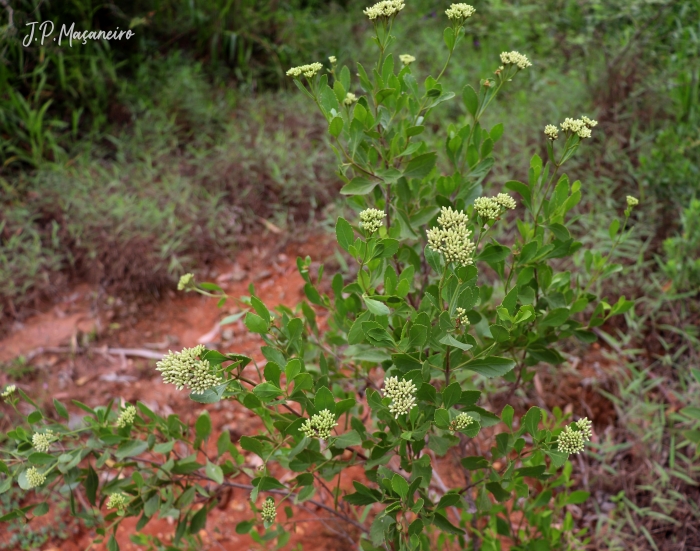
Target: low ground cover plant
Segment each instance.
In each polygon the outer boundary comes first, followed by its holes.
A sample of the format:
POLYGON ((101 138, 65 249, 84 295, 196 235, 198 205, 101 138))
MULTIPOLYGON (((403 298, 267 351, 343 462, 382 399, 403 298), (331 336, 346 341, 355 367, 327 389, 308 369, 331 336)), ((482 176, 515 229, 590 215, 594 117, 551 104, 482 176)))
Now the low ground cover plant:
MULTIPOLYGON (((595 283, 621 270, 609 261, 638 199, 628 196, 622 217, 609 223, 610 249, 582 251, 570 214, 586 190, 580 181, 570 182, 561 168, 594 133, 597 122, 585 116, 541 126, 547 140, 547 159, 532 157, 527 182, 509 181, 485 191, 483 184, 494 164, 494 146, 507 129, 503 124, 483 128, 482 115, 504 87, 516 86, 520 74, 532 65, 527 56, 516 51, 501 53, 492 73, 455 95, 440 83, 476 10, 467 4, 453 4, 444 11, 446 60, 438 74, 418 81, 410 52, 395 56, 392 30, 405 6, 400 0, 384 0, 363 11, 373 25, 378 58, 373 66, 340 67, 334 58, 289 69, 288 76, 326 118, 349 206, 357 212, 356 219, 337 218, 337 243, 355 266, 351 274, 335 273, 327 284, 322 267, 312 270, 311 258, 297 259, 307 298, 295 309, 265 306, 252 287, 237 318, 262 339, 263 364, 237 353, 196 347, 168 353, 156 366, 164 382, 189 391, 191 400, 204 404, 233 399, 259 419, 260 430, 233 443, 227 430, 216 437, 206 410, 190 429, 176 412, 164 418, 141 403, 92 406, 73 401, 85 416, 73 424, 66 405, 54 399, 54 413, 39 407, 21 388, 7 387, 2 394, 8 405, 30 413, 8 433, 2 451, 0 493, 17 485, 27 492, 27 503, 0 518, 4 521, 45 514, 49 507, 43 496, 51 490, 65 496, 76 517, 99 521, 98 540, 118 550, 115 534, 125 517, 138 516, 137 531, 157 516, 177 519, 170 549, 193 544, 225 487, 249 490, 250 519, 236 528, 266 548, 285 547, 296 514, 308 501, 336 518, 344 537, 361 549, 426 550, 437 544, 447 548, 499 549, 503 537, 517 550, 576 549, 587 542, 566 506, 586 501, 588 492, 573 489, 571 455, 581 453, 592 436, 592 421, 532 407, 521 415, 509 404, 496 413, 483 407, 485 389, 501 378, 512 392, 531 382, 541 363, 562 364, 561 344, 569 338, 591 343, 597 338, 592 329, 635 306, 623 296, 613 300, 592 293, 595 283), (466 116, 444 129, 444 150, 431 152, 422 137, 431 113, 445 102, 461 100, 466 116), (478 437, 493 443, 489 455, 470 455, 469 442, 478 437), (352 467, 354 493, 340 491, 340 474, 352 467), (439 465, 459 466, 458 475, 443 483, 439 465), (566 270, 573 254, 584 254, 582 271, 566 270), (250 455, 258 456, 257 467, 251 467, 250 455), (507 221, 512 231, 500 231, 507 221)), ((215 283, 200 283, 189 273, 180 279, 179 289, 214 296, 221 304, 229 298, 215 283)))

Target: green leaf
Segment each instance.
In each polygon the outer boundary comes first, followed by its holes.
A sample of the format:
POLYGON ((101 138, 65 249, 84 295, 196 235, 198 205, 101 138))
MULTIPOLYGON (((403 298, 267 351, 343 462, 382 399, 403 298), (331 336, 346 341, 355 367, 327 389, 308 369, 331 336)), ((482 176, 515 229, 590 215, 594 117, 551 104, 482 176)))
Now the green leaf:
POLYGON ((256 333, 263 334, 267 333, 268 329, 268 323, 262 318, 256 314, 248 312, 245 318, 245 324, 248 329, 252 332, 256 333))
POLYGON ((90 464, 88 466, 88 471, 84 483, 86 494, 88 500, 91 505, 95 506, 96 502, 96 497, 97 491, 99 484, 99 479, 97 474, 90 464))
POLYGON ((54 398, 53 400, 54 406, 59 416, 67 420, 69 419, 69 415, 66 406, 56 399, 54 398))
POLYGON ((496 482, 490 482, 485 485, 488 491, 500 502, 506 501, 510 496, 510 492, 504 490, 500 483, 496 482))
POLYGON ((332 120, 329 126, 329 130, 330 134, 334 137, 338 137, 342 131, 344 123, 342 118, 336 115, 332 120))
POLYGON ((213 480, 218 484, 222 484, 224 480, 224 476, 223 471, 220 466, 207 461, 206 467, 205 468, 205 472, 208 477, 213 480))
POLYGON ((251 437, 245 436, 240 437, 240 444, 243 449, 250 452, 254 453, 260 457, 264 459, 263 454, 263 447, 262 443, 258 439, 251 437))
POLYGON ((114 535, 111 535, 108 541, 107 546, 107 551, 119 551, 119 546, 117 541, 114 535))
POLYGON ((569 308, 556 308, 548 313, 540 322, 540 326, 545 327, 558 327, 565 323, 569 319, 570 313, 569 308))
POLYGON ((283 394, 282 390, 274 384, 269 382, 265 382, 260 384, 253 388, 253 393, 262 400, 265 401, 273 399, 283 394))
POLYGON ((529 187, 525 184, 518 181, 512 180, 505 183, 506 189, 517 192, 521 196, 523 203, 530 209, 531 197, 531 192, 529 187))
POLYGON ((431 152, 413 158, 408 164, 402 175, 407 179, 414 178, 421 179, 428 175, 432 170, 436 163, 437 155, 435 152, 431 152))
POLYGON ((208 411, 204 411, 197 419, 195 425, 195 432, 197 438, 203 440, 207 440, 210 435, 212 431, 212 422, 210 417, 208 411))
POLYGON ((454 337, 450 334, 446 334, 439 342, 442 344, 455 347, 464 351, 467 351, 473 347, 472 345, 463 343, 459 341, 454 337))
POLYGON ((555 468, 559 468, 564 465, 568 458, 568 454, 561 452, 557 450, 552 450, 550 451, 545 451, 546 455, 550 457, 555 468))
POLYGON ((464 468, 470 471, 474 471, 478 469, 485 469, 490 465, 486 458, 479 455, 474 455, 469 457, 463 457, 460 462, 464 468))
POLYGON ((114 453, 114 456, 118 459, 123 459, 127 457, 130 457, 139 455, 148 449, 148 444, 146 441, 136 440, 128 440, 120 445, 114 453))
POLYGON ((340 193, 344 195, 365 195, 371 192, 380 181, 371 181, 363 177, 356 177, 340 189, 340 193))
POLYGON ((363 297, 365 303, 368 309, 372 314, 381 316, 390 314, 389 308, 383 303, 379 301, 365 297, 363 297))
POLYGON ((434 513, 433 524, 441 530, 452 534, 459 535, 463 535, 464 531, 450 523, 448 519, 440 512, 434 513))
POLYGON ((443 400, 444 406, 447 409, 455 405, 459 402, 461 398, 462 390, 460 384, 456 382, 454 382, 444 389, 442 393, 443 400))
POLYGON ((474 117, 475 117, 478 107, 479 102, 477 93, 471 85, 466 85, 462 92, 462 98, 466 108, 469 113, 474 117))
POLYGON ((522 420, 522 425, 528 433, 534 437, 536 437, 538 433, 538 426, 541 419, 541 410, 537 407, 531 407, 526 414, 522 420))
POLYGON ((435 410, 434 417, 435 424, 440 428, 445 429, 449 427, 450 421, 450 417, 449 412, 443 408, 439 408, 435 410))
POLYGON ((333 447, 338 448, 345 448, 353 446, 358 446, 362 444, 362 439, 359 433, 355 430, 351 430, 351 431, 344 433, 336 438, 333 443, 333 447))
POLYGON ((393 476, 391 481, 392 489, 400 496, 402 500, 407 498, 409 487, 408 483, 404 477, 397 473, 393 476))
POLYGON ((515 361, 505 358, 494 356, 490 356, 486 358, 473 360, 466 363, 463 367, 469 370, 473 371, 486 377, 491 378, 504 375, 513 369, 515 365, 515 361))
POLYGON ((501 415, 501 419, 506 426, 510 429, 512 429, 512 423, 514 414, 514 410, 511 405, 507 404, 503 409, 501 415))
POLYGON ((620 226, 620 222, 617 218, 612 220, 609 227, 609 233, 610 239, 614 239, 618 232, 620 226))
POLYGON ((35 410, 28 415, 27 419, 29 424, 35 424, 42 420, 43 416, 41 412, 37 410, 35 410))
POLYGON ((36 517, 42 516, 49 512, 49 506, 47 502, 42 502, 33 507, 32 512, 33 516, 36 517))
POLYGON ((316 392, 316 395, 314 401, 314 406, 318 412, 326 409, 335 415, 335 399, 331 391, 327 387, 323 386, 316 392))
POLYGON ((582 490, 578 490, 573 492, 567 496, 566 500, 566 504, 579 504, 583 503, 590 497, 590 493, 582 490))
POLYGON ((346 220, 341 217, 339 217, 336 224, 336 235, 338 243, 343 250, 349 253, 349 248, 354 242, 354 234, 353 230, 351 226, 346 220))
POLYGON ((190 523, 189 530, 189 534, 196 534, 205 528, 206 524, 207 517, 209 510, 206 505, 194 514, 190 523))

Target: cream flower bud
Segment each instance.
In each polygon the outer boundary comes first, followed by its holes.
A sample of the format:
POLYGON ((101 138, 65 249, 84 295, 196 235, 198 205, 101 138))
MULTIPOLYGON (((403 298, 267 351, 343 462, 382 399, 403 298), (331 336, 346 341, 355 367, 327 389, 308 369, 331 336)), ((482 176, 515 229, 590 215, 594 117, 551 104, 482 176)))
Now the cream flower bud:
POLYGON ((405 3, 401 0, 383 0, 362 11, 369 19, 373 21, 377 19, 388 19, 394 17, 405 7, 405 3))
POLYGON ((353 93, 348 92, 343 102, 346 106, 350 106, 354 103, 358 101, 358 100, 355 94, 353 93))
POLYGON ((383 220, 386 216, 384 211, 372 208, 363 210, 359 213, 360 219, 360 226, 370 234, 371 234, 379 230, 383 225, 383 220))
POLYGON ((337 63, 337 59, 336 56, 329 56, 328 59, 331 64, 334 65, 337 63))
POLYGON ((109 497, 106 505, 108 509, 117 509, 118 515, 123 515, 128 505, 128 497, 121 493, 112 493, 109 497))
POLYGON ((455 310, 455 319, 458 325, 459 324, 466 326, 470 324, 469 319, 466 314, 466 310, 458 306, 455 310))
POLYGON ((302 424, 300 431, 308 437, 312 438, 316 437, 323 440, 330 438, 332 429, 337 425, 335 417, 327 408, 314 415, 302 424))
POLYGON ((455 431, 462 430, 466 428, 474 422, 474 418, 473 418, 465 412, 462 412, 450 423, 449 430, 454 433, 455 431))
POLYGON ((199 358, 207 351, 203 344, 192 348, 186 348, 177 353, 170 351, 161 361, 157 362, 157 370, 161 372, 164 383, 174 384, 179 391, 188 386, 194 393, 200 394, 210 388, 220 385, 223 381, 220 375, 214 372, 209 362, 199 358))
POLYGON ((271 523, 275 521, 276 515, 276 509, 274 501, 271 497, 268 497, 263 504, 261 514, 262 519, 266 522, 271 523))
POLYGON ((455 20, 459 22, 463 22, 474 14, 476 10, 473 6, 463 3, 457 3, 451 5, 445 12, 447 16, 450 20, 455 20))
POLYGON ((385 380, 383 392, 384 397, 389 397, 393 400, 389 406, 389 410, 397 419, 399 415, 406 414, 416 405, 415 393, 417 389, 412 381, 401 380, 400 382, 397 377, 390 377, 385 380))
POLYGON ((30 467, 25 473, 27 484, 30 489, 43 485, 46 480, 46 476, 42 473, 38 471, 35 467, 30 467))
POLYGON ((577 426, 582 435, 583 439, 586 441, 590 441, 592 434, 592 422, 587 418, 583 418, 576 422, 577 426))
POLYGON ((32 438, 32 442, 33 446, 37 451, 45 453, 49 451, 52 442, 58 440, 52 430, 47 430, 43 433, 34 433, 32 438))
POLYGON ((494 199, 499 205, 505 209, 515 209, 517 205, 515 201, 512 197, 505 193, 499 193, 494 199))
POLYGON ((181 276, 177 288, 178 291, 188 290, 194 288, 195 284, 194 279, 194 274, 188 273, 181 276))
POLYGON ((639 200, 636 198, 632 196, 627 196, 626 199, 627 204, 630 208, 638 205, 639 204, 639 200))
POLYGON ((571 429, 573 428, 569 425, 558 435, 558 451, 570 454, 577 454, 584 450, 584 434, 580 431, 571 429))
POLYGON ((413 56, 408 54, 402 54, 398 56, 401 62, 402 62, 404 66, 407 66, 414 62, 417 59, 413 56))
POLYGON ((598 122, 589 118, 583 115, 582 119, 583 123, 590 128, 597 126, 598 122))
POLYGON ((468 216, 462 211, 453 210, 449 207, 443 207, 440 216, 437 221, 439 226, 427 230, 428 245, 430 249, 443 254, 446 262, 454 262, 459 265, 465 266, 473 264, 473 255, 475 248, 474 242, 469 238, 472 232, 467 228, 468 216))
POLYGON ((501 213, 501 206, 494 198, 488 197, 480 197, 474 200, 474 207, 477 213, 485 220, 490 220, 498 218, 501 213))
POLYGON ((294 78, 298 78, 302 75, 308 78, 313 78, 316 74, 323 69, 323 65, 317 62, 315 63, 309 64, 292 68, 288 70, 286 74, 294 78))
POLYGON ((136 408, 132 405, 127 405, 121 412, 117 420, 116 425, 119 428, 123 428, 129 425, 133 424, 136 414, 136 408))
POLYGON ((5 389, 0 395, 3 399, 7 402, 11 396, 16 390, 16 385, 10 385, 5 388, 5 389))
POLYGON ((500 57, 502 65, 515 65, 520 69, 524 69, 532 65, 526 56, 516 51, 512 51, 510 52, 505 52, 501 53, 500 57))
POLYGON ((558 130, 556 126, 554 125, 546 125, 544 131, 544 132, 548 137, 551 140, 556 140, 558 137, 558 130))

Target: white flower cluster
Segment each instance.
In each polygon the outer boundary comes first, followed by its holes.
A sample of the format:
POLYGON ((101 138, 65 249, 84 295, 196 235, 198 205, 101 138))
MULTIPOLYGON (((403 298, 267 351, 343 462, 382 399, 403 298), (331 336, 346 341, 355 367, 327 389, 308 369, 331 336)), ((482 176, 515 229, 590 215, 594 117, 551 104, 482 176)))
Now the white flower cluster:
POLYGON ((329 56, 328 59, 331 64, 334 65, 337 63, 337 59, 336 56, 329 56))
POLYGON ((32 442, 33 446, 37 451, 45 453, 50 449, 51 443, 57 440, 56 436, 52 430, 47 430, 43 433, 34 433, 32 437, 32 442))
POLYGON ((10 385, 5 388, 5 389, 0 395, 3 399, 7 402, 11 396, 16 390, 16 385, 10 385))
POLYGON ((526 56, 516 51, 512 51, 510 52, 504 52, 500 54, 500 58, 503 65, 515 65, 520 69, 524 69, 532 65, 526 56))
POLYGON ((581 138, 591 138, 591 128, 597 125, 597 121, 585 117, 581 119, 566 118, 564 122, 559 125, 566 132, 572 134, 576 134, 581 138))
POLYGON ((467 228, 468 218, 465 212, 453 210, 449 207, 442 207, 441 214, 437 221, 440 227, 431 228, 427 231, 428 245, 432 250, 443 254, 446 262, 454 262, 462 266, 472 265, 475 245, 469 238, 472 232, 467 228))
POLYGON ((389 406, 389 410, 397 419, 399 415, 408 413, 416 404, 415 397, 416 388, 412 381, 401 380, 400 382, 396 376, 385 379, 383 393, 384 397, 389 397, 393 400, 389 406))
POLYGON ((458 4, 453 4, 446 10, 446 14, 450 20, 456 20, 462 22, 473 15, 476 11, 474 7, 470 5, 463 3, 456 3, 458 4))
POLYGON ((117 420, 116 425, 119 428, 123 428, 129 425, 133 424, 136 414, 136 410, 135 406, 131 405, 127 405, 121 412, 117 420))
POLYGON ((276 509, 274 501, 271 497, 268 497, 263 504, 261 514, 262 519, 267 522, 270 523, 274 522, 276 515, 276 509))
POLYGON ((370 234, 378 231, 383 224, 383 220, 386 215, 384 211, 372 208, 368 208, 359 213, 360 219, 360 226, 370 234))
POLYGON ((348 92, 343 102, 346 106, 350 106, 354 103, 358 101, 358 100, 355 94, 353 93, 348 92))
POLYGON ((28 488, 33 488, 41 486, 46 480, 46 476, 42 473, 38 471, 35 467, 30 467, 25 474, 27 482, 28 488))
POLYGON ((186 290, 194 288, 194 274, 188 273, 181 276, 178 283, 177 290, 180 291, 186 290))
POLYGON ((461 412, 463 413, 458 414, 456 418, 450 423, 449 430, 452 432, 465 429, 474 422, 474 419, 465 412, 461 412))
POLYGON ((466 326, 470 324, 470 322, 466 314, 466 310, 464 308, 458 307, 457 307, 455 311, 456 319, 457 323, 466 326))
POLYGON ((316 437, 323 440, 327 440, 331 435, 331 431, 337 424, 335 417, 328 409, 324 409, 314 415, 309 419, 304 422, 299 430, 308 437, 311 438, 316 437))
POLYGON ((323 64, 316 62, 315 63, 294 67, 288 70, 286 74, 294 78, 298 78, 302 75, 308 78, 312 78, 320 71, 323 69, 323 64))
POLYGON ((512 197, 505 193, 500 193, 495 197, 495 201, 505 209, 511 209, 511 210, 515 209, 517 205, 515 201, 512 197))
POLYGON ((633 207, 638 205, 639 204, 639 200, 636 198, 632 196, 628 196, 627 195, 626 200, 628 207, 633 207))
POLYGON ((217 386, 223 382, 222 378, 213 372, 209 362, 198 358, 207 350, 203 345, 198 345, 193 348, 186 348, 177 353, 170 351, 161 361, 157 362, 157 370, 161 372, 164 383, 174 384, 179 391, 188 386, 195 394, 200 394, 210 388, 217 386))
POLYGON ((583 418, 571 425, 568 425, 558 437, 558 450, 568 454, 579 454, 585 447, 584 442, 589 441, 592 435, 592 423, 588 418, 583 418), (577 430, 571 427, 575 426, 577 430))
POLYGON ((407 66, 414 62, 416 59, 415 57, 409 54, 402 54, 398 56, 401 62, 402 62, 404 66, 407 66))
POLYGON ((558 137, 558 128, 554 125, 549 124, 545 126, 544 132, 548 137, 551 140, 556 140, 558 137))
POLYGON ((405 3, 401 0, 383 0, 362 11, 371 21, 379 18, 390 18, 395 16, 405 7, 405 3))
POLYGON ((480 197, 474 200, 474 207, 477 213, 483 218, 489 220, 498 218, 501 212, 501 206, 496 202, 494 198, 488 197, 480 197))
POLYGON ((477 213, 483 218, 487 220, 497 219, 505 209, 515 209, 517 205, 514 199, 507 194, 503 193, 499 193, 496 197, 483 197, 477 198, 474 202, 474 207, 477 213))
POLYGON ((127 507, 128 503, 128 497, 121 493, 112 493, 109 497, 106 505, 108 509, 118 509, 118 514, 123 515, 127 507))

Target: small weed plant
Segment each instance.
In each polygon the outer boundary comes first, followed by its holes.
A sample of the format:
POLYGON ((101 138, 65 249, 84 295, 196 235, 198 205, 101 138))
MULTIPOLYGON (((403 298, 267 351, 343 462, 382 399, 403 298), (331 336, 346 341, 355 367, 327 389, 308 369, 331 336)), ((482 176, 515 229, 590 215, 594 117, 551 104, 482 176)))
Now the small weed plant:
MULTIPOLYGON (((17 485, 28 492, 26 502, 3 515, 3 522, 47 513, 47 492, 66 495, 73 516, 101 520, 96 539, 117 550, 116 532, 124 518, 137 517, 137 532, 158 516, 176 519, 169 550, 194 544, 226 487, 246 489, 251 517, 236 527, 265 549, 282 548, 289 542, 298 515, 310 515, 310 505, 337 520, 339 534, 361 550, 499 549, 503 538, 513 550, 574 549, 586 543, 584 530, 576 530, 567 505, 585 502, 589 494, 573 490, 571 454, 580 454, 593 433, 590 419, 568 419, 555 407, 554 416, 537 407, 517 413, 511 405, 489 412, 485 392, 503 381, 510 395, 533 379, 540 363, 562 364, 561 342, 573 338, 589 343, 595 340, 594 328, 635 305, 623 297, 613 302, 590 292, 594 283, 621 269, 609 262, 612 252, 586 250, 580 273, 562 269, 582 245, 572 234, 571 212, 586 191, 580 181, 570 182, 561 169, 591 135, 597 123, 586 116, 543 127, 549 159, 531 158, 527 182, 509 181, 487 195, 481 186, 494 164, 494 146, 504 133, 504 126, 482 127, 482 116, 502 89, 513 85, 532 64, 521 52, 504 52, 494 64, 494 73, 457 94, 444 89, 441 80, 475 10, 464 3, 446 9, 446 60, 439 73, 417 82, 409 52, 394 57, 392 27, 405 6, 400 0, 384 0, 364 11, 373 24, 378 60, 373 66, 340 67, 332 56, 327 67, 314 63, 290 69, 288 75, 326 118, 349 206, 358 213, 356 219, 337 219, 337 242, 356 267, 352 275, 336 273, 327 284, 322 267, 312 271, 311 258, 297 260, 307 299, 295 309, 265 306, 251 286, 238 318, 262 339, 262 363, 240 354, 197 347, 167 354, 157 365, 164 382, 189 391, 192 400, 203 405, 232 399, 259 419, 259 430, 233 443, 227 430, 215 437, 210 416, 205 410, 190 429, 176 412, 164 418, 141 403, 92 407, 74 400, 83 421, 70 423, 67 406, 54 399, 52 413, 41 409, 21 388, 7 387, 2 395, 9 405, 29 414, 6 435, 0 466, 0 493, 17 485), (445 102, 462 100, 466 119, 444 128, 444 151, 431 151, 423 139, 431 113, 445 102), (471 440, 479 438, 493 446, 485 455, 469 454, 471 440), (341 477, 351 477, 354 491, 341 490, 341 477)), ((178 287, 226 301, 223 289, 186 274, 178 287)), ((629 196, 623 216, 608 227, 614 249, 638 200, 629 196)))

